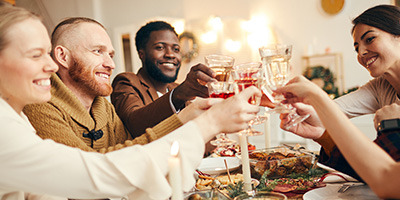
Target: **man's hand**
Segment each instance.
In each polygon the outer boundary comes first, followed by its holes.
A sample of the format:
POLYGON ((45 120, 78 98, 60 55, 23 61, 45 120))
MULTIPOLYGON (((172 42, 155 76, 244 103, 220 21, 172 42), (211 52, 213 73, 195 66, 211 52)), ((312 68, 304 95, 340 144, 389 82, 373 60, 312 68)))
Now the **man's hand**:
POLYGON ((218 103, 212 106, 198 117, 194 119, 194 122, 198 124, 199 127, 203 134, 205 141, 208 141, 213 138, 216 134, 221 133, 234 133, 244 129, 248 127, 248 122, 256 116, 260 109, 259 105, 254 105, 249 103, 249 99, 254 96, 257 98, 261 98, 261 92, 256 87, 252 86, 247 88, 241 92, 218 103))
POLYGON ((182 108, 187 101, 192 100, 196 97, 201 97, 205 98, 209 96, 208 92, 208 88, 199 82, 208 82, 215 81, 215 74, 212 69, 202 64, 198 64, 193 66, 187 76, 184 82, 181 83, 178 87, 174 89, 172 96, 172 101, 176 109, 182 108))
POLYGON ((223 101, 225 99, 219 98, 205 98, 207 99, 201 98, 196 98, 190 105, 185 108, 180 112, 179 112, 178 116, 182 123, 185 123, 197 117, 207 110, 212 106, 223 101))
POLYGON ((387 105, 376 111, 374 119, 375 130, 378 126, 378 123, 382 121, 383 120, 400 118, 400 105, 396 104, 398 103, 394 103, 390 105, 387 105))

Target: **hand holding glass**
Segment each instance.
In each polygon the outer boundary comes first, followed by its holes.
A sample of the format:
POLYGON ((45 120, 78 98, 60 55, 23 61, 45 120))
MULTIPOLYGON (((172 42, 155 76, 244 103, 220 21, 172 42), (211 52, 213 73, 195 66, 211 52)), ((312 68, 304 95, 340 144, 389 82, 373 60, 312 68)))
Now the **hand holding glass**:
POLYGON ((229 80, 229 76, 233 66, 234 62, 234 58, 229 56, 222 55, 218 55, 212 54, 213 55, 209 55, 205 56, 205 61, 207 66, 211 68, 216 74, 216 75, 215 79, 218 81, 227 81, 229 80))
MULTIPOLYGON (((247 87, 254 86, 258 87, 258 82, 262 72, 261 63, 257 62, 248 62, 250 63, 245 63, 238 65, 234 67, 231 73, 233 80, 237 83, 239 90, 240 91, 241 91, 247 88, 247 87)), ((259 121, 262 119, 256 118, 250 121, 249 124, 249 128, 246 130, 246 134, 254 136, 255 135, 262 135, 263 133, 255 130, 251 128, 254 123, 255 125, 255 121, 259 121)), ((249 103, 256 105, 259 105, 260 102, 260 98, 253 97, 249 99, 249 103)))
MULTIPOLYGON (((236 83, 234 82, 227 82, 219 81, 221 82, 214 81, 216 82, 211 82, 207 83, 208 88, 209 92, 209 96, 212 98, 221 98, 226 99, 238 93, 238 87, 236 83)), ((231 139, 227 137, 225 133, 221 133, 216 136, 217 139, 210 141, 211 144, 219 147, 222 146, 227 146, 231 145, 236 144, 236 141, 231 139)))
POLYGON ((286 123, 285 128, 289 128, 295 126, 309 117, 309 115, 299 116, 296 111, 291 105, 281 103, 286 98, 281 94, 276 94, 273 98, 271 91, 283 86, 289 81, 290 67, 289 62, 291 57, 292 51, 292 45, 278 44, 273 44, 275 45, 270 45, 259 48, 259 52, 263 63, 263 76, 266 83, 263 87, 262 90, 267 97, 273 102, 276 103, 276 107, 269 112, 284 113, 289 113, 290 122, 286 123))

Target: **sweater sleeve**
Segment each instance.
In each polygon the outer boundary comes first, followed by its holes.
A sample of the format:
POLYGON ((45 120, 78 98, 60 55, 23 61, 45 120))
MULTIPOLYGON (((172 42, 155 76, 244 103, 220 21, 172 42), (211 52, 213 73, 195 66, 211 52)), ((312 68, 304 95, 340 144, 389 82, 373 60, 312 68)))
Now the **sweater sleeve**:
POLYGON ((327 131, 325 131, 321 137, 317 139, 313 140, 316 142, 321 145, 321 146, 324 150, 325 153, 329 156, 330 154, 336 146, 336 145, 332 139, 327 131))
MULTIPOLYGON (((162 137, 172 131, 181 126, 182 124, 176 115, 174 115, 169 118, 155 127, 154 126, 154 131, 145 133, 141 136, 133 140, 126 140, 122 143, 110 146, 106 142, 103 147, 96 150, 88 145, 89 138, 82 138, 78 135, 82 134, 73 125, 69 124, 75 122, 70 122, 70 117, 55 106, 49 103, 42 104, 33 104, 25 107, 24 111, 33 126, 37 130, 37 135, 44 139, 51 139, 58 143, 64 144, 72 147, 76 147, 85 151, 96 151, 102 153, 104 153, 116 150, 129 146, 139 144, 143 145, 162 137)), ((115 128, 116 134, 118 134, 118 131, 123 131, 123 126, 121 122, 120 128, 115 128)), ((113 137, 113 135, 109 135, 109 137, 113 137)))
POLYGON ((105 153, 110 152, 116 150, 118 150, 127 146, 131 146, 137 144, 143 145, 149 143, 162 137, 173 131, 183 125, 183 124, 179 119, 176 114, 175 114, 170 117, 155 126, 156 127, 146 129, 146 132, 140 136, 132 140, 127 140, 122 144, 117 145, 108 147, 109 148, 103 148, 98 152, 105 153))

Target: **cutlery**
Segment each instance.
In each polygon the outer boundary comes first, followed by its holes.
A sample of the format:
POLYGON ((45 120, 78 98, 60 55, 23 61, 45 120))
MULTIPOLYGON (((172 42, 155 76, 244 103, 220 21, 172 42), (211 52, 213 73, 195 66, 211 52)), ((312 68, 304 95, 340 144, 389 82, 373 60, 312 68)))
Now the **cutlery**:
POLYGON ((350 187, 356 186, 360 186, 364 185, 364 183, 358 182, 350 182, 346 183, 342 184, 343 185, 339 188, 338 193, 343 193, 347 191, 350 187))
POLYGON ((224 161, 227 173, 229 181, 229 182, 233 184, 234 183, 231 178, 229 170, 226 159, 224 159, 224 161))

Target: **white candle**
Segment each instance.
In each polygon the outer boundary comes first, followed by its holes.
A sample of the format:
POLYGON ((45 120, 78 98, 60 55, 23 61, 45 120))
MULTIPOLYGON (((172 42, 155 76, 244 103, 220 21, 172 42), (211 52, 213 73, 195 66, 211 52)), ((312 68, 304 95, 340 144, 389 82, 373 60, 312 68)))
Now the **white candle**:
POLYGON ((245 134, 240 133, 239 135, 240 139, 241 154, 242 168, 244 179, 244 190, 245 192, 250 191, 252 190, 251 179, 251 175, 249 159, 248 147, 247 140, 247 135, 245 134))
POLYGON ((271 118, 270 114, 267 113, 265 114, 267 118, 265 122, 265 148, 269 148, 271 145, 271 138, 270 131, 271 133, 270 124, 270 116, 271 118))
POLYGON ((171 156, 168 161, 169 169, 169 182, 171 186, 172 190, 172 200, 183 200, 182 180, 181 175, 181 161, 178 155, 179 155, 179 145, 177 141, 174 141, 171 147, 171 156))

